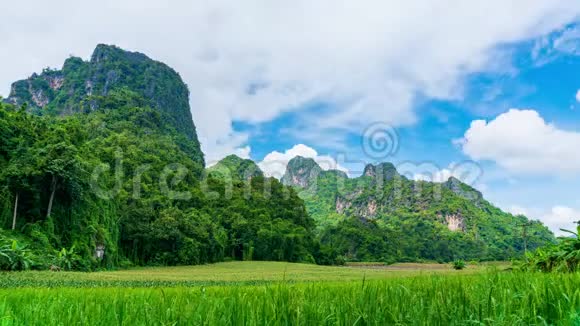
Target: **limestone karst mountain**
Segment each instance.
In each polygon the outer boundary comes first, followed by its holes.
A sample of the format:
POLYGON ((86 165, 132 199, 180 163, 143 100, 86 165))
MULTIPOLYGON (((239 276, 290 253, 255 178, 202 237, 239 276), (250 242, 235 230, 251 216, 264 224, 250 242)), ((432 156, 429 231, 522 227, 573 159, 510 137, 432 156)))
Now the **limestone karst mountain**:
MULTIPOLYGON (((371 225, 377 225, 379 230, 386 230, 381 236, 389 234, 391 238, 406 239, 400 243, 410 243, 423 240, 409 240, 414 233, 426 232, 421 236, 430 239, 422 244, 415 243, 416 247, 436 246, 436 242, 443 240, 445 246, 461 246, 477 248, 475 258, 505 258, 523 250, 523 240, 521 236, 521 225, 528 222, 527 218, 506 213, 485 200, 479 191, 453 177, 442 183, 410 180, 398 173, 396 167, 391 163, 367 164, 361 176, 349 178, 343 173, 335 173, 323 170, 314 160, 297 157, 288 162, 286 173, 282 179, 284 183, 295 187, 305 202, 308 211, 317 223, 322 232, 339 233, 343 225, 357 220, 358 229, 363 229, 371 225)), ((531 248, 539 246, 554 239, 551 233, 541 222, 534 221, 530 224, 532 230, 527 240, 531 248)), ((351 253, 356 257, 357 245, 352 243, 351 253)), ((436 255, 429 256, 426 249, 423 257, 434 259, 436 255)), ((341 241, 348 242, 344 236, 341 241)))
POLYGON ((67 58, 60 70, 46 69, 39 74, 34 73, 28 78, 13 83, 9 95, 5 101, 17 106, 26 105, 29 112, 41 115, 57 115, 62 116, 82 112, 89 113, 101 108, 119 108, 120 106, 149 107, 156 109, 167 119, 174 128, 184 134, 196 144, 191 153, 203 166, 203 156, 201 152, 189 104, 189 92, 187 86, 176 71, 165 64, 151 59, 142 53, 127 51, 112 45, 99 44, 95 48, 89 62, 77 57, 67 58))

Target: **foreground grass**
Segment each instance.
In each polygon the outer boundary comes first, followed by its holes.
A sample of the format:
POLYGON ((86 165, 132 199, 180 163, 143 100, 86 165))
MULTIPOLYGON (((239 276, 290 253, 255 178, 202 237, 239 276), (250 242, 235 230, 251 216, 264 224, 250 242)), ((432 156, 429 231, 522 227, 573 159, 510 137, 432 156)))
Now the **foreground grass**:
POLYGON ((394 324, 415 325, 522 325, 539 324, 580 325, 580 275, 528 274, 497 272, 459 276, 447 275, 426 275, 368 281, 292 283, 281 282, 249 286, 240 285, 157 288, 23 288, 0 290, 0 325, 190 325, 194 324, 215 325, 271 325, 275 324, 318 325, 390 325, 394 324))

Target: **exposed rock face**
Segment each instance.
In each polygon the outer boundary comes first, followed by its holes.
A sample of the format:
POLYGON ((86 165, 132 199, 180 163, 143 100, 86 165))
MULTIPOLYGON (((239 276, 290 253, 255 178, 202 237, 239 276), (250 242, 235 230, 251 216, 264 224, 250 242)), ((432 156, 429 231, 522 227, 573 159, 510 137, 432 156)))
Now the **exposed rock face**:
POLYGON ((449 230, 452 231, 456 231, 465 232, 466 224, 465 226, 465 221, 462 215, 457 213, 458 214, 451 214, 445 215, 444 219, 446 223, 449 230))
POLYGON ((53 90, 58 90, 63 86, 64 82, 64 76, 60 75, 55 75, 53 76, 47 76, 46 78, 49 84, 49 87, 53 90))
MULTIPOLYGON (((363 203, 355 203, 354 198, 336 197, 335 209, 337 213, 342 214, 349 212, 361 218, 368 219, 375 218, 378 212, 380 207, 380 203, 376 199, 372 198, 367 201, 363 203)), ((352 194, 347 197, 356 197, 356 194, 352 194)))
POLYGON ((346 199, 341 197, 337 197, 336 199, 335 208, 336 212, 340 214, 344 213, 345 211, 346 210, 351 207, 352 203, 352 202, 346 199))
POLYGON ((42 108, 46 106, 49 102, 49 101, 48 97, 44 94, 42 89, 39 89, 35 90, 31 88, 29 90, 30 94, 31 92, 32 101, 35 105, 42 108))
MULTIPOLYGON (((440 205, 438 201, 443 200, 441 191, 436 193, 436 189, 448 189, 456 195, 471 201, 476 205, 483 201, 479 192, 455 178, 450 178, 446 183, 418 183, 401 176, 392 163, 369 164, 365 166, 363 174, 360 178, 349 179, 346 173, 338 171, 323 171, 313 159, 301 157, 296 157, 289 162, 282 183, 286 185, 297 186, 318 192, 315 181, 324 182, 323 196, 332 196, 331 209, 338 214, 350 215, 365 219, 375 219, 379 217, 387 217, 391 214, 396 215, 401 207, 411 208, 415 212, 424 212, 440 205), (388 184, 392 187, 382 188, 388 184), (326 193, 331 189, 331 193, 326 193)), ((452 231, 465 232, 466 226, 466 219, 461 213, 439 214, 433 212, 431 216, 452 231)))
POLYGON ((370 199, 367 203, 358 207, 357 206, 356 213, 357 215, 364 218, 371 218, 375 217, 376 213, 377 213, 378 205, 375 199, 370 199))
POLYGON ((289 161, 284 175, 281 180, 284 185, 295 186, 306 188, 314 184, 316 180, 322 171, 321 167, 311 158, 305 158, 298 155, 289 161))

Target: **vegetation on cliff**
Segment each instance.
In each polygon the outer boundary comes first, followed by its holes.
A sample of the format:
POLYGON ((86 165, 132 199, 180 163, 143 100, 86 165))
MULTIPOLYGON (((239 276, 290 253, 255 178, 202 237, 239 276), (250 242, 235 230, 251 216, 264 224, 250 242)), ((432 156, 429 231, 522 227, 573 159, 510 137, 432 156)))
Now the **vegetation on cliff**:
POLYGON ((383 261, 387 262, 424 260, 451 261, 455 259, 504 260, 522 257, 526 243, 529 250, 553 243, 555 239, 552 233, 540 222, 530 221, 524 216, 516 216, 502 211, 485 200, 478 191, 454 178, 442 183, 409 180, 398 173, 394 165, 387 163, 367 166, 362 176, 351 179, 342 174, 323 170, 311 159, 297 158, 289 162, 287 172, 283 180, 294 180, 289 185, 294 185, 305 202, 307 210, 317 223, 322 243, 334 249, 339 254, 352 261, 383 261), (523 224, 528 228, 525 239, 522 233, 523 224))

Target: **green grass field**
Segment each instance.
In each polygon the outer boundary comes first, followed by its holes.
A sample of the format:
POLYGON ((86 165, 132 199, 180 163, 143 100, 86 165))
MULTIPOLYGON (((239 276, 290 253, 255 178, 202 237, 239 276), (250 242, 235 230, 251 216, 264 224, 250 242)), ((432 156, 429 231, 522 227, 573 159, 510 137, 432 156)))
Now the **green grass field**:
MULTIPOLYGON (((415 276, 425 274, 458 274, 458 272, 451 269, 450 265, 434 264, 398 264, 387 266, 380 264, 354 264, 353 266, 341 267, 321 266, 309 264, 301 264, 281 262, 227 262, 209 265, 172 267, 153 267, 114 271, 88 273, 78 272, 63 272, 37 271, 0 273, 0 288, 25 287, 37 287, 41 286, 50 287, 139 287, 162 286, 184 286, 248 284, 259 284, 275 282, 349 281, 373 280, 386 278, 415 276)), ((490 265, 469 266, 459 274, 472 273, 486 270, 490 265)))
POLYGON ((375 265, 343 267, 327 267, 311 265, 267 262, 232 262, 212 265, 188 267, 148 268, 109 272, 87 273, 22 272, 0 274, 0 325, 190 325, 194 324, 215 325, 393 325, 580 325, 580 274, 523 274, 484 266, 474 266, 462 271, 451 270, 447 265, 427 264, 399 264, 387 267, 375 265))

